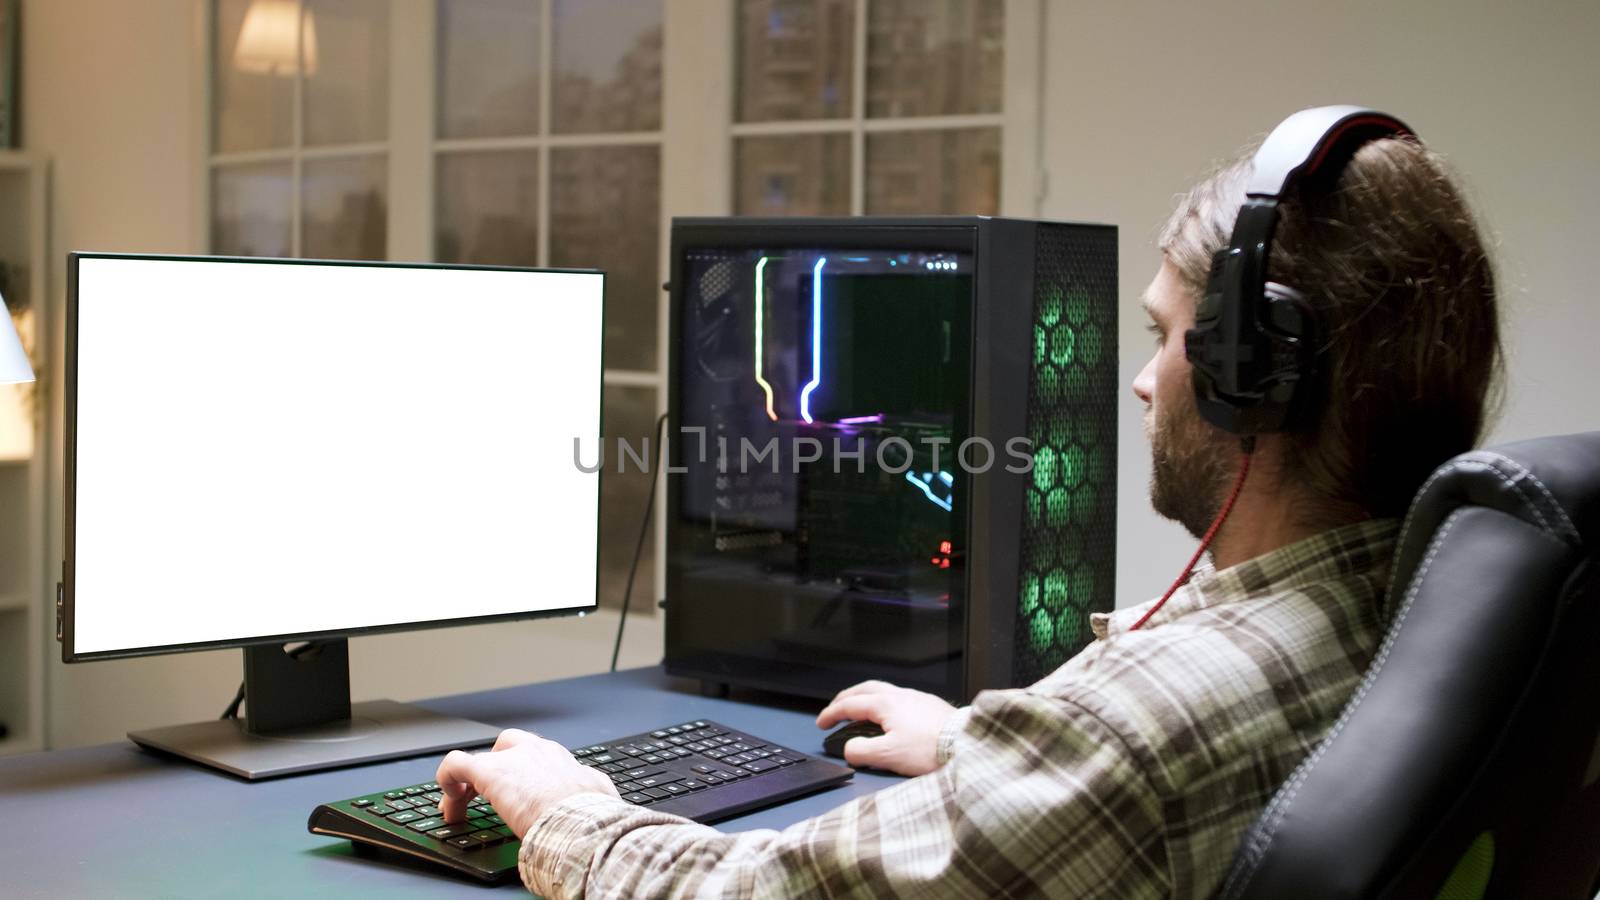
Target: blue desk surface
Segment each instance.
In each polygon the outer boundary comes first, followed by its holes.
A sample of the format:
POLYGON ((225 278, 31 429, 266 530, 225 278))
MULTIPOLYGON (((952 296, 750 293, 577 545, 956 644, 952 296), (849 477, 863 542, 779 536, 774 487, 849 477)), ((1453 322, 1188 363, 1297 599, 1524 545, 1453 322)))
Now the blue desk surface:
MULTIPOLYGON (((319 803, 432 779, 439 758, 434 756, 250 783, 124 742, 0 759, 0 897, 63 896, 144 896, 183 897, 321 895, 345 892, 403 897, 465 895, 490 890, 441 872, 355 856, 349 843, 312 835, 305 830, 308 814, 319 803)), ((805 752, 819 753, 821 733, 813 722, 818 703, 789 702, 763 696, 756 701, 703 698, 692 681, 670 678, 653 667, 418 702, 419 706, 500 726, 525 728, 572 747, 695 718, 714 719, 805 752)), ((858 772, 851 784, 718 824, 723 831, 784 827, 899 780, 889 776, 858 772)), ((522 892, 517 884, 499 890, 522 892)))

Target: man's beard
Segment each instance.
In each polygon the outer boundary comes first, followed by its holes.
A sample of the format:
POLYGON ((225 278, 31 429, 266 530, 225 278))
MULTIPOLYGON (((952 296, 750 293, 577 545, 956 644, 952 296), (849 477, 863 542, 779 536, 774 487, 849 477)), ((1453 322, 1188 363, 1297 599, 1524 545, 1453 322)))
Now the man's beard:
POLYGON ((1185 397, 1163 406, 1164 416, 1147 411, 1145 423, 1152 449, 1151 503, 1157 514, 1180 523, 1196 539, 1203 535, 1219 509, 1233 473, 1230 467, 1234 457, 1229 451, 1231 443, 1227 436, 1204 423, 1193 404, 1184 402, 1185 397))

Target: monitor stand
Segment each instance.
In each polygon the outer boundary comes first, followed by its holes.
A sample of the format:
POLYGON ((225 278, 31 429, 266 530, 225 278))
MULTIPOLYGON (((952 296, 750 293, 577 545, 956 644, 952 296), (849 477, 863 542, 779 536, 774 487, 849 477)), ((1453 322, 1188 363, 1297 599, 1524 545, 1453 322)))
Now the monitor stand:
POLYGON ((434 753, 494 742, 500 729, 477 722, 438 714, 410 705, 384 699, 352 704, 349 689, 348 643, 344 639, 321 642, 297 656, 290 656, 281 645, 244 647, 246 716, 127 733, 130 740, 143 747, 163 751, 252 780, 434 753))

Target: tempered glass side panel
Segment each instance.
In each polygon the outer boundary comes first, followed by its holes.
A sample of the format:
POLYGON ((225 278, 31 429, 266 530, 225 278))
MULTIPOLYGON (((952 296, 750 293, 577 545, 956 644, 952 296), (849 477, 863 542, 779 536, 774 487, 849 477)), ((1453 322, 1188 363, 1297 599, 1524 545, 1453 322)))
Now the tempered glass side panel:
POLYGON ((969 434, 971 325, 974 277, 971 253, 928 249, 728 248, 688 247, 681 254, 674 462, 681 466, 669 538, 673 574, 669 661, 698 671, 730 673, 729 680, 821 695, 871 676, 947 695, 959 688, 967 483, 955 461, 955 450, 969 434))

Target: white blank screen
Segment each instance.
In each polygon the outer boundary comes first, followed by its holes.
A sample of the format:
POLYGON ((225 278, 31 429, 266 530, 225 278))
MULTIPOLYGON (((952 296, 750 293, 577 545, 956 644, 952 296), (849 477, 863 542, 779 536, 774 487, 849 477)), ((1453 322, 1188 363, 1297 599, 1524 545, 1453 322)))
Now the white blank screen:
POLYGON ((591 607, 596 599, 598 475, 582 473, 572 461, 575 437, 592 462, 600 431, 602 280, 601 274, 88 257, 78 260, 74 654, 80 654, 591 607))

